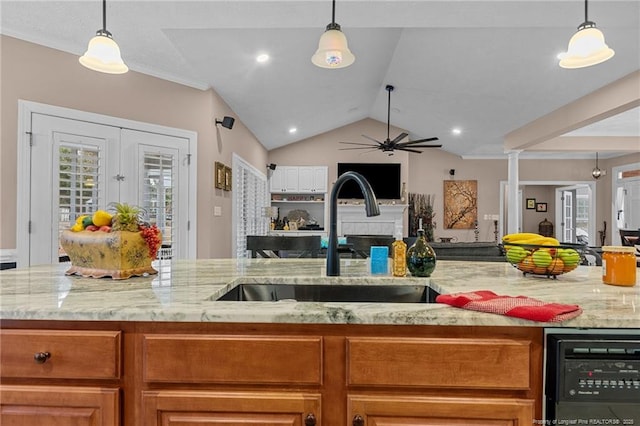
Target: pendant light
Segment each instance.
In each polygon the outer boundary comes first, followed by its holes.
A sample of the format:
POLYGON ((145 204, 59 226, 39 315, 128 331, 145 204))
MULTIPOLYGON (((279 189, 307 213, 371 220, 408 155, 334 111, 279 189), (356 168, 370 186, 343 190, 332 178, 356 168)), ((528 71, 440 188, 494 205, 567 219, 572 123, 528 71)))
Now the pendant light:
POLYGON ((597 180, 598 179, 602 176, 602 172, 600 168, 599 170, 598 163, 598 154, 596 151, 596 160, 595 167, 592 171, 592 177, 597 180))
POLYGON ((349 49, 346 37, 342 31, 339 24, 335 23, 335 0, 333 0, 332 15, 332 22, 328 24, 325 31, 321 37, 319 43, 319 47, 311 59, 312 63, 319 67, 326 68, 343 68, 349 66, 355 61, 355 57, 349 49))
POLYGON ((573 69, 587 67, 601 63, 609 59, 614 56, 615 52, 606 45, 603 33, 596 28, 596 23, 588 20, 588 9, 587 0, 585 0, 585 21, 577 28, 578 30, 572 37, 569 42, 568 51, 559 55, 560 62, 559 67, 573 69))
POLYGON ((103 0, 103 27, 97 31, 96 36, 92 38, 89 42, 87 50, 82 57, 79 58, 79 62, 84 66, 95 71, 112 74, 122 74, 127 72, 128 68, 121 58, 120 50, 116 42, 113 40, 112 35, 106 28, 106 0, 103 0))

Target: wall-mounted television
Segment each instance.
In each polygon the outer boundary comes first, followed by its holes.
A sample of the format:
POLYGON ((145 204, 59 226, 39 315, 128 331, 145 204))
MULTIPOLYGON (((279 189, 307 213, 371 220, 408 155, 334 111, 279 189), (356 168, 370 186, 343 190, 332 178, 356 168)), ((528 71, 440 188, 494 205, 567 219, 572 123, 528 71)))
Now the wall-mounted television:
MULTIPOLYGON (((401 163, 337 163, 337 175, 339 176, 348 171, 353 171, 359 173, 365 177, 370 184, 375 194, 377 199, 401 199, 401 163)), ((338 198, 343 199, 362 199, 364 198, 359 186, 355 181, 351 180, 344 183, 338 194, 338 198)))

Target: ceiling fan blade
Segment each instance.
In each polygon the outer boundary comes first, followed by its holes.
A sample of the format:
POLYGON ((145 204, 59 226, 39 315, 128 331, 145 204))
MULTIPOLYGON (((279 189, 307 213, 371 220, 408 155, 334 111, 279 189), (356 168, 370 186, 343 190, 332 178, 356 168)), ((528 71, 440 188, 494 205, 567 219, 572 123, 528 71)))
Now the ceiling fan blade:
POLYGON ((365 146, 377 148, 377 145, 367 144, 363 143, 347 142, 341 142, 339 143, 343 144, 360 145, 365 146))
POLYGON ((393 140, 391 142, 392 144, 396 144, 397 143, 401 140, 408 136, 408 134, 403 132, 399 135, 393 140))
MULTIPOLYGON (((411 148, 440 148, 443 146, 440 144, 438 145, 414 145, 408 146, 411 148)), ((407 148, 406 144, 401 146, 396 146, 396 149, 400 149, 407 148)))
POLYGON ((394 149, 398 150, 410 152, 417 153, 421 153, 423 152, 418 150, 406 148, 401 147, 397 147, 394 149))
POLYGON ((377 144, 382 145, 383 145, 383 143, 373 138, 363 134, 362 136, 365 138, 377 143, 377 144))
POLYGON ((380 148, 370 145, 363 147, 339 148, 338 150, 351 150, 366 149, 373 150, 377 150, 380 148))
POLYGON ((427 138, 415 140, 410 141, 401 143, 400 145, 406 146, 407 145, 412 145, 418 143, 434 141, 439 140, 439 138, 437 137, 430 137, 432 138, 427 138))

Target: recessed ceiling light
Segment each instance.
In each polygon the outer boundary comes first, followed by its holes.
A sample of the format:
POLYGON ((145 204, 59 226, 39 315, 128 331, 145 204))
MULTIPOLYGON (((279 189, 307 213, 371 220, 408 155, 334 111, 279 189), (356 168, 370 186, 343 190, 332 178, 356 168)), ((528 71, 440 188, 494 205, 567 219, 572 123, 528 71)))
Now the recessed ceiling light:
POLYGON ((460 135, 462 133, 462 129, 457 127, 453 128, 452 127, 451 133, 455 135, 460 135))
POLYGON ((256 57, 256 61, 259 63, 264 63, 268 61, 269 59, 269 55, 267 54, 260 54, 256 57))
POLYGON ((293 127, 289 128, 289 133, 292 134, 293 134, 297 132, 297 128, 296 127, 293 127))

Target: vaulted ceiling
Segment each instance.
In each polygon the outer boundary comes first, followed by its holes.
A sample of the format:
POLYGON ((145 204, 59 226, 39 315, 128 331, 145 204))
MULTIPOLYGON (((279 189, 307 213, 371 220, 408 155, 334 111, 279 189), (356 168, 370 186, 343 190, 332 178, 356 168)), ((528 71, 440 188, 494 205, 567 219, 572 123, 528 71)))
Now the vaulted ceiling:
MULTIPOLYGON (((391 99, 391 125, 407 130, 412 139, 438 136, 445 151, 467 158, 495 158, 504 156, 504 135, 640 68, 640 0, 597 0, 589 2, 589 17, 604 32, 607 44, 617 52, 610 61, 587 68, 574 70, 560 69, 556 55, 567 48, 568 41, 584 18, 584 3, 580 0, 491 0, 337 0, 335 21, 341 25, 357 61, 348 68, 331 70, 318 68, 309 61, 326 26, 331 20, 331 0, 220 0, 194 1, 108 0, 107 5, 107 27, 120 46, 123 58, 131 69, 202 89, 213 88, 268 150, 284 146, 368 117, 387 123, 387 83, 396 86, 391 99), (271 55, 267 63, 256 63, 259 52, 271 55), (450 132, 456 126, 463 132, 456 136, 450 132)), ((102 4, 100 0, 64 1, 1 0, 1 33, 79 55, 85 51, 88 41, 102 25, 102 4)), ((636 108, 579 131, 582 136, 640 136, 640 109, 636 108)), ((593 148, 563 154, 584 159, 593 148)))

